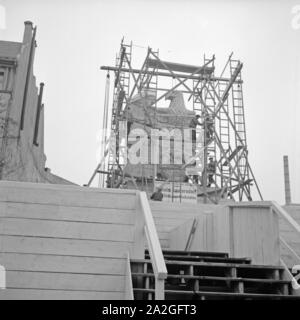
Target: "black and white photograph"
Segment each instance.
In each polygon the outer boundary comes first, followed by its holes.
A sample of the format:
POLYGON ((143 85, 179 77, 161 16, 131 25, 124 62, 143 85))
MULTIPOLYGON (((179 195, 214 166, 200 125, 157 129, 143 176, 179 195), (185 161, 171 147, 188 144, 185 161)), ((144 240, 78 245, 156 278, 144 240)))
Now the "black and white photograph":
POLYGON ((263 301, 300 301, 300 0, 85 0, 0 0, 0 300, 97 300, 97 319, 179 316, 181 320, 199 317, 203 301, 263 301))

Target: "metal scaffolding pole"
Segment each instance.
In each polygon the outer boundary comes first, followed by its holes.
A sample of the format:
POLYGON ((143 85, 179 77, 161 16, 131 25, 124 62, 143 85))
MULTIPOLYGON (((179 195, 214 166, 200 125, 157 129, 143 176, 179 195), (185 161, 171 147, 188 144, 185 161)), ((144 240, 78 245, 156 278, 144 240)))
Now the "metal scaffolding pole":
MULTIPOLYGON (((110 152, 106 150, 105 153, 108 165, 100 167, 95 170, 94 175, 98 173, 107 175, 110 181, 118 179, 117 183, 112 182, 108 187, 120 186, 120 177, 125 177, 121 160, 122 155, 119 149, 118 130, 120 121, 126 121, 127 125, 132 121, 137 125, 149 129, 159 127, 158 123, 163 124, 164 113, 159 114, 157 107, 159 102, 178 92, 183 96, 191 108, 191 103, 194 112, 199 115, 204 127, 204 155, 202 160, 203 172, 198 174, 198 180, 203 181, 200 187, 194 178, 194 182, 201 191, 197 196, 202 197, 204 201, 216 203, 221 199, 252 200, 251 189, 256 188, 258 195, 262 199, 261 193, 248 160, 248 155, 245 120, 241 72, 243 65, 239 60, 233 60, 231 53, 219 77, 215 73, 215 55, 210 59, 204 58, 204 62, 199 66, 190 65, 164 61, 159 58, 158 53, 148 47, 141 69, 134 68, 132 62, 132 45, 125 45, 122 40, 121 49, 115 67, 107 66, 102 66, 101 70, 113 71, 115 75, 114 101, 111 110, 111 133, 115 134, 117 147, 116 158, 113 162, 110 152), (128 111, 134 103, 135 96, 151 91, 151 99, 146 103, 147 96, 143 96, 140 105, 144 118, 128 119, 128 111), (210 171, 213 164, 207 161, 211 156, 215 164, 215 172, 210 171), (172 85, 167 85, 168 79, 172 79, 172 85), (126 92, 120 102, 120 94, 126 92), (131 78, 132 83, 128 83, 131 78)), ((140 183, 141 189, 145 187, 144 182, 150 180, 146 167, 141 165, 142 176, 131 177, 140 183)), ((153 165, 150 177, 154 188, 156 174, 160 165, 153 165)), ((182 165, 180 170, 185 170, 184 174, 189 171, 185 168, 193 166, 193 160, 182 165)), ((170 121, 171 115, 167 115, 166 122, 170 121)))

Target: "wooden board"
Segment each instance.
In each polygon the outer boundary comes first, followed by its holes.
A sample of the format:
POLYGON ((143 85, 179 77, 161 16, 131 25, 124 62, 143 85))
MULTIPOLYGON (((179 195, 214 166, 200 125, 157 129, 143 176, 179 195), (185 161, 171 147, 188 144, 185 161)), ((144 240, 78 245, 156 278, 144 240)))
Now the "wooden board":
POLYGON ((124 276, 114 275, 92 275, 82 274, 60 273, 38 272, 10 271, 6 271, 7 288, 32 289, 40 289, 63 290, 74 290, 97 291, 101 292, 110 291, 124 292, 124 276))
MULTIPOLYGON (((280 264, 278 217, 270 208, 270 204, 262 202, 261 205, 258 203, 251 203, 248 207, 247 203, 225 207, 217 206, 211 212, 202 210, 199 214, 195 214, 198 223, 191 248, 191 250, 198 251, 227 252, 231 254, 229 256, 238 258, 243 257, 247 257, 251 258, 253 263, 265 265, 271 264, 276 265, 280 264)), ((170 249, 183 250, 187 241, 192 226, 193 218, 188 215, 188 219, 185 223, 170 231, 170 249)))
POLYGON ((133 241, 133 234, 134 226, 128 225, 127 226, 123 225, 104 223, 75 222, 63 221, 57 221, 37 219, 6 218, 5 218, 0 218, 0 235, 14 235, 38 237, 64 238, 67 239, 98 240, 125 241, 133 241))
MULTIPOLYGON (((188 73, 193 73, 198 70, 202 66, 196 66, 183 64, 171 62, 163 61, 163 63, 157 60, 153 59, 149 59, 148 62, 149 66, 152 67, 160 69, 167 70, 169 69, 173 71, 188 73)), ((207 66, 197 72, 197 74, 211 74, 215 68, 211 67, 207 67, 207 66)))
POLYGON ((128 251, 132 257, 142 257, 143 252, 140 248, 143 244, 143 228, 138 219, 141 214, 137 206, 137 191, 106 190, 69 186, 7 182, 0 181, 0 264, 4 265, 6 269, 7 290, 0 292, 1 299, 112 299, 123 299, 125 292, 124 282, 126 270, 126 259, 128 251))
POLYGON ((77 273, 88 274, 93 274, 120 275, 124 275, 126 258, 114 258, 75 256, 41 254, 9 253, 0 253, 0 264, 4 266, 8 272, 10 270, 26 271, 49 272, 77 273))
MULTIPOLYGON (((197 251, 220 252, 229 252, 229 238, 227 230, 228 230, 228 214, 225 212, 219 213, 217 209, 215 212, 205 213, 196 216, 197 222, 197 228, 194 234, 193 240, 191 244, 190 250, 197 251)), ((193 222, 194 218, 190 218, 186 223, 174 229, 170 233, 170 249, 180 250, 184 250, 187 243, 193 222)))
POLYGON ((72 255, 81 256, 104 257, 123 257, 126 252, 130 249, 132 242, 120 241, 96 240, 98 241, 91 240, 71 239, 34 237, 28 236, 0 236, 0 250, 8 252, 43 254, 72 255))
POLYGON ((136 193, 134 190, 130 191, 121 192, 117 189, 96 189, 83 187, 55 185, 39 184, 39 188, 34 183, 7 182, 0 181, 0 201, 16 202, 23 203, 54 204, 67 206, 90 207, 94 207, 128 209, 134 209, 136 205, 136 193), (117 196, 118 201, 115 200, 117 196))
POLYGON ((60 220, 82 222, 108 223, 129 224, 134 224, 136 211, 132 209, 101 208, 68 206, 64 206, 53 204, 41 204, 25 203, 3 202, 0 205, 0 217, 6 217, 29 218, 51 220, 60 220))
POLYGON ((104 292, 89 291, 63 290, 53 290, 45 289, 41 290, 37 289, 7 289, 5 290, 0 290, 0 300, 122 300, 124 296, 124 292, 112 292, 108 291, 104 292))
POLYGON ((233 243, 232 247, 233 251, 231 253, 233 257, 251 257, 253 264, 274 265, 279 265, 280 263, 279 238, 278 215, 267 208, 258 208, 254 209, 245 207, 245 208, 234 208, 230 213, 231 225, 231 229, 230 231, 233 243))

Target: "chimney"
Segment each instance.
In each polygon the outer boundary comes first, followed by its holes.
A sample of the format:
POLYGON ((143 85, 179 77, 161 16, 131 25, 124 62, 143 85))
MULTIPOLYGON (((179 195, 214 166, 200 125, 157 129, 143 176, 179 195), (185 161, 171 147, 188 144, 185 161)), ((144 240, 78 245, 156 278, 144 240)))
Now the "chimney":
POLYGON ((291 193, 290 184, 289 167, 288 157, 286 154, 284 157, 283 155, 284 167, 284 175, 285 193, 285 203, 286 205, 290 205, 291 203, 291 193))
POLYGON ((25 28, 23 38, 23 44, 30 43, 32 38, 33 27, 33 23, 30 21, 25 21, 24 24, 25 24, 25 28))

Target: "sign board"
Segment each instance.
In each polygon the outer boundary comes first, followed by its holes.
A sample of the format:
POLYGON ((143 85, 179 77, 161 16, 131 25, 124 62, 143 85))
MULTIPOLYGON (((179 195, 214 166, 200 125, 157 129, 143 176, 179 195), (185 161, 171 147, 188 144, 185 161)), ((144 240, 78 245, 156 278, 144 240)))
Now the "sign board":
POLYGON ((201 175, 202 173, 202 172, 201 168, 195 167, 195 166, 193 167, 187 167, 185 170, 185 172, 186 176, 197 175, 201 175))
POLYGON ((174 182, 170 182, 164 183, 165 182, 156 181, 155 184, 156 187, 160 186, 162 187, 163 199, 164 202, 172 202, 193 203, 197 203, 197 187, 198 186, 187 183, 174 182))

